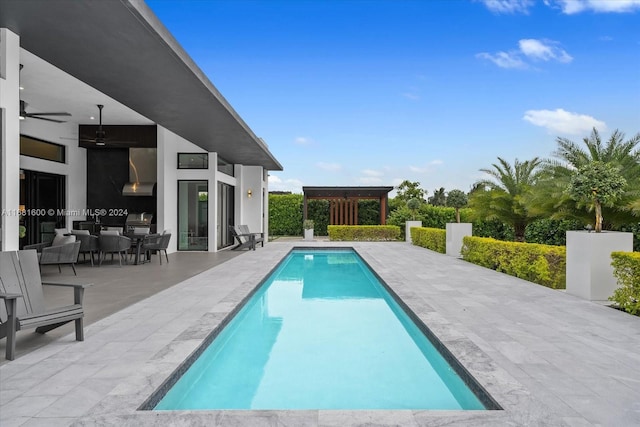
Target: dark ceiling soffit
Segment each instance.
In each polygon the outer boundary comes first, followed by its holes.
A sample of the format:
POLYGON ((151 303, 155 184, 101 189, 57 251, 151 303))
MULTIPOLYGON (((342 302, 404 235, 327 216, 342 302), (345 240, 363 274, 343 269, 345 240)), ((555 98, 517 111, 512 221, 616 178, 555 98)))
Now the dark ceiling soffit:
POLYGON ((306 186, 302 188, 304 196, 308 199, 313 198, 383 198, 388 196, 388 193, 394 189, 394 187, 310 187, 306 186))
POLYGON ((20 36, 22 47, 153 121, 208 151, 215 152, 232 163, 262 166, 269 170, 283 170, 282 166, 238 115, 144 2, 139 0, 93 1, 62 0, 56 1, 34 1, 0 0, 0 27, 6 27, 20 36))

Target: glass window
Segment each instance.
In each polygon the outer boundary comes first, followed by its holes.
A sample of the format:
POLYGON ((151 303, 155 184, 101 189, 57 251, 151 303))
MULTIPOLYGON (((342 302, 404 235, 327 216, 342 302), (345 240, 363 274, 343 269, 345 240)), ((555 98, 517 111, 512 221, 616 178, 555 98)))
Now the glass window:
POLYGON ((234 164, 230 163, 218 156, 218 162, 217 169, 218 171, 230 176, 234 176, 234 164))
POLYGON ((208 169, 208 153, 178 153, 178 169, 208 169))
POLYGON ((20 139, 20 154, 22 155, 63 163, 65 163, 65 146, 52 143, 27 136, 21 134, 20 139))
POLYGON ((204 180, 200 181, 192 181, 178 180, 178 250, 185 251, 208 251, 208 181, 204 180))

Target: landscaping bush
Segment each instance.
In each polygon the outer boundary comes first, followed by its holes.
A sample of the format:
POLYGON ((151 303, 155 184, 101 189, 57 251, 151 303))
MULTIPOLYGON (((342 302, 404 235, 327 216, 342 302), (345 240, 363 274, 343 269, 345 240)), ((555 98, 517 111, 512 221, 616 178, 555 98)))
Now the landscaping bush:
POLYGON ((539 284, 554 289, 566 289, 566 247, 527 243, 511 242, 505 242, 490 238, 484 238, 466 235, 463 239, 463 245, 461 253, 464 260, 482 266, 539 284))
POLYGON ((616 289, 613 296, 608 299, 615 302, 620 308, 629 313, 636 315, 640 315, 640 253, 636 252, 614 252, 611 254, 612 260, 612 265, 614 269, 614 274, 620 287, 616 289))
POLYGON ((269 231, 271 235, 303 235, 302 229, 303 213, 302 209, 303 197, 301 194, 269 194, 269 231))
POLYGON ((435 228, 415 227, 411 227, 410 231, 413 244, 422 247, 441 253, 445 253, 446 249, 446 230, 435 228))
POLYGON ((584 229, 583 221, 566 219, 562 220, 542 219, 538 219, 527 225, 525 232, 525 241, 529 243, 536 243, 549 245, 566 246, 566 232, 569 230, 580 230, 584 229))
POLYGON ((370 225, 346 226, 330 225, 328 228, 328 234, 331 241, 385 241, 398 240, 400 233, 400 228, 393 225, 370 225))
MULTIPOLYGON (((314 199, 312 200, 308 200, 307 211, 307 218, 314 221, 314 234, 317 236, 327 236, 327 227, 329 224, 330 219, 329 214, 329 201, 325 200, 318 200, 314 199)), ((303 209, 302 205, 300 209, 303 209)))

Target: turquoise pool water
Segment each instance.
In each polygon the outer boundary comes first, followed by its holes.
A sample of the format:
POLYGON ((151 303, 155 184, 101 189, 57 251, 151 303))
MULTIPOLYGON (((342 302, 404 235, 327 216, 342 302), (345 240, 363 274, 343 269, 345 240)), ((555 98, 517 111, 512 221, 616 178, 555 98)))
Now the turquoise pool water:
POLYGON ((400 307, 354 251, 336 250, 294 250, 284 261, 200 356, 155 406, 154 410, 225 409, 486 409, 480 401, 400 307))

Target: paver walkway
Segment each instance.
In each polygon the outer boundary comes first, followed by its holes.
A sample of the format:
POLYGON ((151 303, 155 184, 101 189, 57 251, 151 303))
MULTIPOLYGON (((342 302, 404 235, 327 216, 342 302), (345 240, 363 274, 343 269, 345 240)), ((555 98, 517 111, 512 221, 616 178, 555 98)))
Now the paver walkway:
POLYGON ((516 425, 631 426, 640 424, 640 318, 405 243, 348 243, 341 246, 353 246, 379 275, 429 327, 505 410, 498 411, 191 411, 136 411, 140 405, 282 258, 293 246, 329 245, 323 242, 274 242, 234 258, 86 327, 86 341, 78 343, 69 334, 0 367, 0 426, 69 425, 241 425, 328 426, 383 425, 421 426, 432 425, 516 425))

